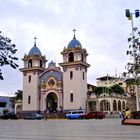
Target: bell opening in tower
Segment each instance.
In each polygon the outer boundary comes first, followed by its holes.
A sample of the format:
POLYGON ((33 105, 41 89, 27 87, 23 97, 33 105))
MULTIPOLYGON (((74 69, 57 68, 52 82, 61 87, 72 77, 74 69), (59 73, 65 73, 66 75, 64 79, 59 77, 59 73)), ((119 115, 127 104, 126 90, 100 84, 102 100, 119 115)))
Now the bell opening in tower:
POLYGON ((74 62, 74 54, 75 53, 71 52, 69 54, 69 62, 74 62))

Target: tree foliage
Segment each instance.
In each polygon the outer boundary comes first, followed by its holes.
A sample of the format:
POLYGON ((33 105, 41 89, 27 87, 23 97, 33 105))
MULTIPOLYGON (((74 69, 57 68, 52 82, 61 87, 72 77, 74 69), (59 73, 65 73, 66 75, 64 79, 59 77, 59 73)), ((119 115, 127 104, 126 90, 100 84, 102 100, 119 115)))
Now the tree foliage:
POLYGON ((23 92, 22 90, 18 90, 14 93, 15 95, 15 96, 10 98, 11 101, 13 106, 14 107, 17 100, 22 100, 23 92))
POLYGON ((116 84, 110 87, 97 87, 93 90, 93 94, 94 92, 96 96, 100 96, 100 94, 105 93, 111 94, 112 93, 123 95, 125 94, 125 91, 124 90, 120 85, 116 84))
POLYGON ((15 92, 16 98, 15 96, 16 102, 18 100, 22 100, 23 92, 22 90, 17 90, 17 92, 15 92))
MULTIPOLYGON (((17 51, 16 46, 16 45, 11 43, 11 39, 8 38, 1 35, 1 30, 0 33, 0 67, 5 66, 3 65, 8 65, 15 69, 19 66, 14 62, 17 60, 18 60, 18 58, 14 56, 17 51)), ((1 68, 0 70, 0 80, 1 80, 5 79, 3 78, 1 68)))
POLYGON ((122 95, 126 94, 125 93, 124 89, 118 84, 116 84, 110 87, 114 93, 122 95))
MULTIPOLYGON (((136 28, 133 28, 133 33, 128 39, 129 46, 129 50, 127 50, 127 55, 131 56, 130 57, 130 62, 128 62, 126 67, 128 71, 128 74, 133 75, 134 79, 137 80, 136 78, 136 74, 137 76, 140 72, 140 31, 139 33, 138 28, 134 27, 136 28)), ((135 82, 137 82, 136 80, 135 82)))
POLYGON ((96 96, 98 96, 103 93, 109 93, 109 95, 112 91, 113 92, 111 88, 107 87, 97 87, 92 91, 94 92, 96 96))

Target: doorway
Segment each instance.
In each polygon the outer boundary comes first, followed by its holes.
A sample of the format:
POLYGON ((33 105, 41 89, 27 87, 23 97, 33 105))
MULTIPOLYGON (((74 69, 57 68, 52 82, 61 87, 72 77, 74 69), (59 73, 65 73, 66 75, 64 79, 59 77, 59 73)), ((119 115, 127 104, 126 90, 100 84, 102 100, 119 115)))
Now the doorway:
POLYGON ((57 112, 58 104, 58 99, 56 94, 52 92, 48 94, 46 98, 46 110, 50 111, 49 112, 49 113, 53 113, 57 112))

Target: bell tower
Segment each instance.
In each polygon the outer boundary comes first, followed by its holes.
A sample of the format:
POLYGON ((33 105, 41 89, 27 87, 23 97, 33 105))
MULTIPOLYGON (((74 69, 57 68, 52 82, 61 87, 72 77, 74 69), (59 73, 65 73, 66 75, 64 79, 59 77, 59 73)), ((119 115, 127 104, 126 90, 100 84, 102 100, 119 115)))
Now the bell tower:
POLYGON ((32 112, 38 112, 39 110, 39 79, 39 75, 45 70, 45 66, 47 61, 45 56, 42 56, 41 52, 37 46, 36 45, 36 37, 34 38, 35 40, 34 45, 29 52, 28 55, 25 54, 23 59, 22 59, 24 63, 24 68, 21 68, 20 71, 23 72, 23 105, 22 103, 23 109, 22 107, 23 113, 32 112))
POLYGON ((63 57, 63 62, 58 64, 63 68, 63 109, 66 110, 82 109, 86 109, 87 91, 87 69, 90 65, 86 62, 87 60, 88 53, 87 53, 86 49, 82 48, 82 46, 80 42, 76 39, 75 32, 76 31, 74 28, 74 36, 72 40, 71 40, 66 48, 65 46, 63 50, 61 53, 63 57))

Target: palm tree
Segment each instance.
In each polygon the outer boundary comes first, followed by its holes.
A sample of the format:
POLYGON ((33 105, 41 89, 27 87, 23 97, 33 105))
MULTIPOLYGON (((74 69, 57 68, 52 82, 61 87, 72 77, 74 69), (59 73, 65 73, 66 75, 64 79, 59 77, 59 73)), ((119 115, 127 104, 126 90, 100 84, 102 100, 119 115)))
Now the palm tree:
POLYGON ((23 91, 21 90, 17 90, 17 92, 15 92, 15 96, 10 98, 10 100, 12 103, 12 104, 13 109, 17 100, 22 100, 23 91))

